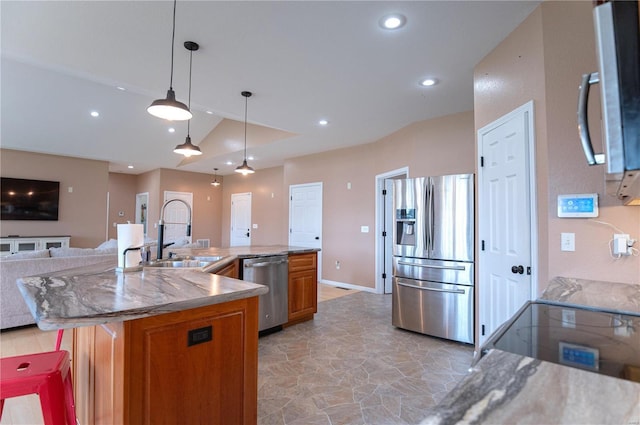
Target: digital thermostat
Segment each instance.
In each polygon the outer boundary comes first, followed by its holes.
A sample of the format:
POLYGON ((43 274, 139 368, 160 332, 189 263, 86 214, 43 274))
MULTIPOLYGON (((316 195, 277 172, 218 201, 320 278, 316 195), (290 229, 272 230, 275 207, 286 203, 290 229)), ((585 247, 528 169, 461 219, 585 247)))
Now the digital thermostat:
POLYGON ((592 194, 578 194, 558 195, 557 206, 557 211, 558 217, 567 218, 598 217, 598 196, 597 192, 592 194))

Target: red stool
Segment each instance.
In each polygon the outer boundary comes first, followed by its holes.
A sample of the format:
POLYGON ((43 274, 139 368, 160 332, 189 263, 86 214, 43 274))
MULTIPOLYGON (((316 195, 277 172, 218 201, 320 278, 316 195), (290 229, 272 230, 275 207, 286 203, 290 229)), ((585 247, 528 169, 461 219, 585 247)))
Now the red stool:
MULTIPOLYGON (((45 425, 76 425, 76 418, 70 364, 70 356, 68 351, 60 350, 49 352, 16 356, 0 359, 0 417, 1 417, 5 399, 15 397, 32 394, 39 394, 45 425)), ((60 341, 62 331, 59 331, 58 337, 60 341)))

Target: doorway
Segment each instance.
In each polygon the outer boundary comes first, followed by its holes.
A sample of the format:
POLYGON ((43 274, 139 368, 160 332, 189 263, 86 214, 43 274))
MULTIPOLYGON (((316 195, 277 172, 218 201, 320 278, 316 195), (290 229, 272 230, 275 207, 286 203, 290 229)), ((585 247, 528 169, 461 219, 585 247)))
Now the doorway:
MULTIPOLYGON (((181 202, 172 202, 167 204, 164 210, 164 216, 159 218, 164 221, 164 243, 186 241, 186 243, 191 243, 191 236, 187 236, 187 224, 192 222, 192 218, 189 214, 189 209, 181 202)), ((163 206, 168 200, 179 199, 187 203, 193 212, 193 194, 189 192, 164 191, 163 206)), ((192 227, 192 235, 193 233, 193 225, 192 227)))
POLYGON ((252 194, 248 192, 246 193, 237 193, 231 195, 231 215, 230 246, 247 246, 251 245, 251 204, 252 194))
POLYGON ((381 294, 390 294, 392 291, 392 268, 393 246, 392 236, 393 216, 393 180, 398 179, 408 178, 409 174, 409 167, 405 167, 381 174, 376 176, 376 206, 375 221, 376 225, 375 244, 376 249, 375 258, 376 275, 375 292, 381 294))
POLYGON ((499 326, 512 316, 525 302, 534 298, 537 291, 537 225, 535 191, 535 151, 533 105, 532 101, 478 130, 478 212, 479 256, 478 273, 479 314, 478 345, 482 344, 499 326))
MULTIPOLYGON (((308 247, 322 249, 322 208, 323 186, 322 182, 305 184, 291 185, 289 191, 290 198, 289 209, 289 233, 288 244, 291 246, 308 247)), ((322 251, 318 251, 318 281, 321 281, 322 269, 322 251)))
POLYGON ((135 219, 135 224, 143 224, 143 232, 144 236, 147 236, 148 226, 148 203, 149 193, 147 192, 136 194, 135 219))

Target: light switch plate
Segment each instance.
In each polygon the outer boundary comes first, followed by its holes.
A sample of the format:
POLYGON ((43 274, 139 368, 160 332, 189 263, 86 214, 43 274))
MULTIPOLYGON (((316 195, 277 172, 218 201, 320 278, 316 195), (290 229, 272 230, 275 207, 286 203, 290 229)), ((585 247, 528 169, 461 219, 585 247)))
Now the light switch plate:
POLYGON ((575 251, 575 233, 561 233, 561 251, 568 251, 572 252, 575 251))

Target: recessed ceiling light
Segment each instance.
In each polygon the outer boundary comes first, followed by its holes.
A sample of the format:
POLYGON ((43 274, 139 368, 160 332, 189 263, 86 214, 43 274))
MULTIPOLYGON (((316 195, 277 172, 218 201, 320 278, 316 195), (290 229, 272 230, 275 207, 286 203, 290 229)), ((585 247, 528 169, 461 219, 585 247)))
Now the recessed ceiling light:
POLYGON ((322 119, 318 121, 318 124, 324 126, 326 126, 328 124, 328 120, 324 119, 322 119))
POLYGON ((126 168, 132 169, 135 167, 132 165, 128 165, 128 167, 126 168))
POLYGON ((95 111, 91 111, 90 115, 93 117, 98 117, 100 115, 99 112, 95 111))
POLYGON ((214 114, 213 113, 212 111, 207 110, 206 113, 210 115, 214 114))
POLYGON ((168 129, 168 132, 173 133, 176 131, 175 128, 171 127, 168 129))
POLYGON ((252 156, 248 156, 247 159, 250 160, 254 160, 254 157, 252 156))
POLYGON ((233 165, 233 162, 232 161, 228 161, 224 164, 229 165, 233 165))
POLYGON ((429 87, 434 85, 437 84, 438 80, 432 78, 428 78, 423 80, 419 84, 424 87, 429 87))
POLYGON ((126 91, 126 88, 125 88, 121 86, 117 86, 116 88, 121 91, 126 91))
POLYGON ((387 15, 381 18, 379 22, 380 26, 385 29, 394 30, 400 28, 406 24, 406 17, 400 14, 390 14, 392 15, 387 15))

